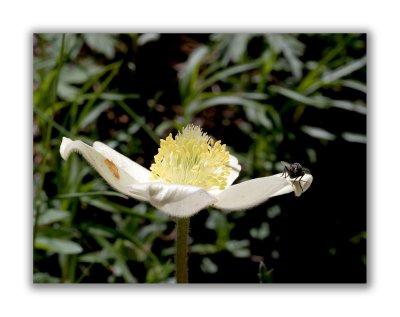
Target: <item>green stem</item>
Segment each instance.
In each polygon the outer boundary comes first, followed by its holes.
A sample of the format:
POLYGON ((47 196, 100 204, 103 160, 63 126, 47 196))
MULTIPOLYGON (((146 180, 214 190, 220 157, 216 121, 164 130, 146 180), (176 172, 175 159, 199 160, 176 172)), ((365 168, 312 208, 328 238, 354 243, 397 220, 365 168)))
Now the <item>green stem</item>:
POLYGON ((189 225, 189 218, 178 218, 176 222, 176 251, 175 255, 176 273, 176 277, 177 283, 188 283, 188 247, 189 225))

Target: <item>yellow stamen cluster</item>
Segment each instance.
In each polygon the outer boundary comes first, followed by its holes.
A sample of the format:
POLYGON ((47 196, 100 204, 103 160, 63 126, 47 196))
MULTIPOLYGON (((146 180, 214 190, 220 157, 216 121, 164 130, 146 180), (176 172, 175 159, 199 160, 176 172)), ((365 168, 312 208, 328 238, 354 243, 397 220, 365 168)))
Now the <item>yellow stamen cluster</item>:
POLYGON ((158 154, 154 157, 155 161, 150 168, 153 180, 159 180, 166 183, 181 184, 198 186, 208 190, 216 188, 223 190, 227 184, 227 177, 229 176, 231 169, 228 165, 229 163, 229 153, 226 149, 226 145, 220 143, 221 141, 214 142, 206 133, 203 133, 200 127, 193 125, 188 125, 173 138, 171 134, 164 140, 161 140, 158 154))

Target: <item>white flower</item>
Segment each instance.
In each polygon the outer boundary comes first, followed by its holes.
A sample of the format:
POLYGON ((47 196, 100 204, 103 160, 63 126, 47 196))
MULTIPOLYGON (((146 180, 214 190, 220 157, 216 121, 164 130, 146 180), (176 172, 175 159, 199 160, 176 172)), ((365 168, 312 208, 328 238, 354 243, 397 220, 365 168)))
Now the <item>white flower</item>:
POLYGON ((301 180, 302 186, 299 192, 299 181, 294 179, 286 178, 279 174, 267 177, 257 178, 234 185, 231 185, 238 176, 241 169, 237 159, 228 153, 225 146, 219 141, 215 142, 197 126, 187 125, 174 139, 171 134, 164 140, 161 140, 160 147, 150 170, 143 167, 101 142, 94 142, 92 147, 78 140, 74 141, 64 137, 60 147, 60 154, 65 161, 73 151, 80 153, 107 182, 111 186, 121 193, 139 200, 148 202, 163 212, 176 217, 189 217, 209 206, 229 211, 244 210, 255 206, 265 201, 271 197, 295 191, 297 196, 310 187, 313 177, 309 174, 305 174, 301 180))

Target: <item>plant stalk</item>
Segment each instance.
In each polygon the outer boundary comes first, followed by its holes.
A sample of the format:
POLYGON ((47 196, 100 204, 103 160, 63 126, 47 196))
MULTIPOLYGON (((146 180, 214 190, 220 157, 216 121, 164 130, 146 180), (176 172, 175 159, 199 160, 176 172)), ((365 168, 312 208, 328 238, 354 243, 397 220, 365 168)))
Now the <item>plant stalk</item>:
POLYGON ((178 218, 176 222, 176 245, 175 252, 176 277, 177 283, 188 283, 188 248, 189 226, 190 218, 178 218))

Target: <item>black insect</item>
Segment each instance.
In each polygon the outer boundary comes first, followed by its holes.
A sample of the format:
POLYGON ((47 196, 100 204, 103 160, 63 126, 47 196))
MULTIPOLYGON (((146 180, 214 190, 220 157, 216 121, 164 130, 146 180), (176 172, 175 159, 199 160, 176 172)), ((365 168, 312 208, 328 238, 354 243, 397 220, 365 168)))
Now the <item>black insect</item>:
POLYGON ((301 185, 301 181, 303 177, 306 173, 310 174, 310 172, 307 168, 301 167, 303 166, 299 163, 290 163, 283 161, 280 162, 284 165, 284 170, 282 176, 286 178, 289 176, 291 178, 295 180, 293 181, 299 181, 299 185, 303 193, 303 189, 301 185))

